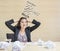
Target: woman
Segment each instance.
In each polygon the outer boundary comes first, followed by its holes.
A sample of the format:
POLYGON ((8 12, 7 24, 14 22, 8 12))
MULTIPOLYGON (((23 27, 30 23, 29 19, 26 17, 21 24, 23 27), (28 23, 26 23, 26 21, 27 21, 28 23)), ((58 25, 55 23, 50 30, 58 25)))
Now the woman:
POLYGON ((13 41, 28 42, 31 42, 31 32, 37 28, 38 26, 39 28, 40 22, 38 22, 35 20, 34 20, 30 23, 36 24, 34 26, 30 27, 29 28, 28 23, 31 22, 26 19, 28 18, 22 17, 21 17, 18 22, 16 26, 13 26, 10 24, 14 23, 14 20, 12 19, 8 21, 5 22, 6 26, 14 32, 14 36, 13 41))

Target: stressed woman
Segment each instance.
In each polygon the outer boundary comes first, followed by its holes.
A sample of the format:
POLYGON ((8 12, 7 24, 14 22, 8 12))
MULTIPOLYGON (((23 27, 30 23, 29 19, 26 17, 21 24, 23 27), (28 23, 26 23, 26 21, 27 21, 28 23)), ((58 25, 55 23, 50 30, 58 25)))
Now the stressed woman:
POLYGON ((14 36, 13 41, 28 42, 31 42, 31 32, 37 28, 38 26, 39 28, 40 22, 36 21, 35 19, 31 22, 26 19, 28 18, 22 17, 21 17, 17 23, 17 24, 18 25, 14 26, 10 24, 14 23, 14 20, 12 19, 8 21, 5 22, 6 26, 14 32, 14 36), (31 27, 29 25, 28 27, 28 23, 33 23, 35 25, 31 27))

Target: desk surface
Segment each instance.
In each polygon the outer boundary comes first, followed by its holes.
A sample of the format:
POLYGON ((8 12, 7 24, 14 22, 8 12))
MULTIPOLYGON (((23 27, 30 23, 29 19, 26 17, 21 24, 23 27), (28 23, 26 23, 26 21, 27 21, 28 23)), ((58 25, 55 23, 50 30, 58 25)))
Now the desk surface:
MULTIPOLYGON (((60 51, 60 42, 55 42, 56 46, 55 48, 49 49, 36 45, 29 44, 31 45, 27 44, 26 43, 26 47, 24 47, 22 51, 41 51, 39 50, 44 51, 60 51)), ((12 51, 12 45, 10 45, 7 49, 6 51, 12 51)), ((4 51, 5 50, 0 50, 0 51, 4 51)))
POLYGON ((60 42, 55 42, 56 46, 55 48, 49 49, 39 46, 35 45, 28 45, 21 51, 30 51, 28 50, 33 51, 41 51, 39 50, 44 51, 60 51, 60 42))

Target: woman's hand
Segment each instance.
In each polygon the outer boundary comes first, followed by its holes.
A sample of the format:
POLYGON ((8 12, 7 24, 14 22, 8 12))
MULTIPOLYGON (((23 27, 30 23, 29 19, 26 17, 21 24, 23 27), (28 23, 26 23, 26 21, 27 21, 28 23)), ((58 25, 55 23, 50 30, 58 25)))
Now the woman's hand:
POLYGON ((33 20, 31 18, 27 18, 28 23, 32 23, 33 20))
POLYGON ((17 23, 18 21, 19 20, 14 20, 14 23, 17 23))

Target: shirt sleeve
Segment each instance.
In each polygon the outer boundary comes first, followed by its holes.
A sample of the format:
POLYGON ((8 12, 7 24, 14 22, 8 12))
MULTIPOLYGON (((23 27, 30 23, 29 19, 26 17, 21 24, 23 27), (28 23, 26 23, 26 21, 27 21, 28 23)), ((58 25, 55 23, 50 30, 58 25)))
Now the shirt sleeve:
POLYGON ((31 22, 35 25, 31 27, 30 26, 30 30, 31 32, 40 26, 41 23, 35 20, 35 19, 31 22))
POLYGON ((10 20, 5 22, 6 26, 14 32, 15 32, 15 27, 12 25, 10 24, 14 23, 14 20, 12 19, 10 20))

